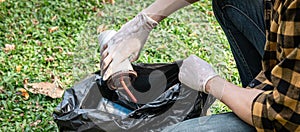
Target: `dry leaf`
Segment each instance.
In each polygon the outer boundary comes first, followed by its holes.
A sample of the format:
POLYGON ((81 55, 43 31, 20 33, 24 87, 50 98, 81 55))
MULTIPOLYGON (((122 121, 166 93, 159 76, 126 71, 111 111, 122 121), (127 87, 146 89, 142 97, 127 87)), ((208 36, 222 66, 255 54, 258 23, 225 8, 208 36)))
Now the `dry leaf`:
POLYGON ((42 109, 44 107, 40 105, 39 102, 36 102, 35 104, 35 108, 42 109))
POLYGON ((59 27, 57 26, 49 28, 49 32, 52 33, 56 31, 56 29, 57 31, 59 27))
POLYGON ((15 50, 15 45, 11 44, 13 45, 7 44, 5 44, 5 48, 3 49, 5 53, 6 51, 6 53, 10 51, 15 50))
POLYGON ((156 50, 160 50, 168 48, 164 45, 160 45, 160 47, 159 45, 157 49, 156 47, 156 50))
POLYGON ((55 16, 52 17, 51 20, 52 21, 56 20, 57 18, 56 14, 55 16))
POLYGON ((103 3, 107 3, 107 2, 114 5, 115 1, 113 0, 102 0, 103 3))
POLYGON ((28 100, 29 99, 29 95, 26 89, 22 88, 18 89, 17 91, 21 92, 21 96, 25 97, 24 98, 24 100, 28 100))
POLYGON ((51 57, 45 58, 46 63, 47 62, 52 62, 56 59, 54 58, 50 56, 51 57))
POLYGON ((26 85, 28 84, 28 80, 30 79, 26 78, 23 80, 23 84, 26 85))
POLYGON ((38 40, 36 40, 35 43, 40 46, 42 46, 42 42, 38 40))
POLYGON ((109 0, 109 3, 114 5, 115 1, 113 0, 109 0))
POLYGON ((0 93, 4 93, 4 87, 2 86, 0 86, 0 93))
POLYGON ((37 19, 33 19, 31 20, 34 25, 35 25, 39 24, 39 21, 37 19))
POLYGON ((97 16, 100 17, 101 17, 105 15, 103 11, 99 11, 98 13, 97 11, 97 16))
POLYGON ((0 3, 6 1, 4 0, 0 0, 0 3))
POLYGON ((212 16, 215 14, 211 11, 207 11, 207 13, 206 11, 207 15, 212 16))
POLYGON ((198 36, 197 33, 194 32, 188 35, 191 37, 197 37, 198 36))
POLYGON ((97 34, 99 34, 104 31, 106 30, 106 26, 104 25, 99 25, 97 28, 97 34))
POLYGON ((45 82, 35 83, 28 83, 26 87, 29 92, 36 94, 42 94, 48 96, 52 98, 61 98, 64 92, 64 91, 61 86, 62 85, 58 83, 60 82, 55 81, 54 83, 45 82), (31 87, 28 87, 29 86, 31 87))
POLYGON ((37 120, 34 122, 30 123, 30 126, 33 127, 37 126, 40 122, 41 124, 41 120, 37 120))
POLYGON ((74 55, 74 52, 67 52, 67 55, 70 56, 74 55))
POLYGON ((63 52, 63 48, 59 46, 55 46, 57 47, 54 47, 54 49, 59 49, 59 52, 63 52))
POLYGON ((17 66, 16 67, 16 71, 19 72, 20 72, 22 68, 23 67, 19 65, 17 66))
POLYGON ((98 9, 98 8, 94 6, 92 9, 95 13, 98 9))
POLYGON ((29 41, 27 40, 23 40, 23 43, 27 43, 29 41))

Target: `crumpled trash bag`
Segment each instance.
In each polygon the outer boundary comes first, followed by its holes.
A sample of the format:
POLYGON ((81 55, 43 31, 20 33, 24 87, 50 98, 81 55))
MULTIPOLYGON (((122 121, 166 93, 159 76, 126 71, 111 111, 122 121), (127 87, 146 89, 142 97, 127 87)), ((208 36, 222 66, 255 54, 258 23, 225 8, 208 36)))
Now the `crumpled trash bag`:
POLYGON ((105 82, 101 79, 100 72, 97 72, 75 84, 72 88, 66 90, 62 101, 56 108, 54 112, 54 120, 61 131, 107 131, 111 132, 118 131, 160 131, 166 127, 185 120, 205 115, 210 106, 215 100, 215 98, 204 93, 196 91, 180 83, 178 79, 179 66, 183 61, 179 61, 169 64, 139 64, 133 65, 134 70, 137 72, 138 76, 134 82, 133 87, 129 88, 138 101, 138 103, 133 103, 127 95, 122 89, 114 90, 110 90, 107 86, 105 82))

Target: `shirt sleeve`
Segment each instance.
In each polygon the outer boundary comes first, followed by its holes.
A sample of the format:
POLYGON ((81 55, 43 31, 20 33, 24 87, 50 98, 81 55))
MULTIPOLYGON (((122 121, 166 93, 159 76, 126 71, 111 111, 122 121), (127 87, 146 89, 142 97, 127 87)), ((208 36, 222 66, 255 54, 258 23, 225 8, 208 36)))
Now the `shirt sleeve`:
MULTIPOLYGON (((254 88, 264 89, 266 91, 257 96, 253 103, 252 108, 252 113, 253 121, 254 125, 258 131, 300 131, 300 48, 300 0, 279 0, 277 7, 280 7, 275 17, 277 23, 276 38, 276 56, 277 64, 273 67, 266 73, 260 73, 256 78, 256 80, 260 80, 261 84, 254 88), (263 75, 269 74, 270 75, 268 79, 263 75)), ((272 24, 271 29, 272 31, 272 24)))

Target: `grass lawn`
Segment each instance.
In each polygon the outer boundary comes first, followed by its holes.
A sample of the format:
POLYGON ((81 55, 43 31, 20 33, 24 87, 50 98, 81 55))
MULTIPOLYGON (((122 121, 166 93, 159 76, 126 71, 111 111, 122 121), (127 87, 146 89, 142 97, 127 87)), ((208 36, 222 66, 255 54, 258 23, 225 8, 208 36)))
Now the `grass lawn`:
MULTIPOLYGON (((52 117, 52 111, 62 99, 55 99, 42 95, 29 93, 29 99, 25 100, 17 90, 24 87, 23 82, 27 79, 29 83, 40 82, 51 82, 51 75, 53 74, 59 78, 65 89, 70 87, 78 80, 88 74, 99 69, 99 48, 97 42, 97 34, 104 30, 113 29, 117 30, 123 24, 132 18, 140 11, 155 0, 144 1, 134 0, 123 1, 121 0, 116 0, 115 5, 107 4, 103 4, 101 0, 78 1, 72 0, 65 1, 51 0, 33 0, 29 1, 21 0, 0 0, 0 118, 1 126, 0 131, 56 131, 57 127, 52 117)), ((209 0, 201 0, 201 1, 175 13, 163 21, 152 31, 139 59, 136 63, 147 63, 170 62, 188 57, 191 54, 195 54, 212 64, 216 70, 221 76, 234 83, 239 84, 239 76, 233 58, 231 54, 229 45, 220 27, 214 18, 209 0)), ((221 113, 230 110, 218 101, 211 109, 212 113, 221 113)))

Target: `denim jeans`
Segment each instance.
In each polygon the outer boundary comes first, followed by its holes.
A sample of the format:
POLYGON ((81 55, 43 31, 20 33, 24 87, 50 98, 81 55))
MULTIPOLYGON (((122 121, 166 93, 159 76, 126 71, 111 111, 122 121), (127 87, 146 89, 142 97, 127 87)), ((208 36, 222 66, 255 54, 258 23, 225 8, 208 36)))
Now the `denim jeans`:
MULTIPOLYGON (((213 4, 213 10, 218 21, 225 33, 231 47, 232 52, 235 59, 242 83, 243 87, 246 87, 255 77, 259 73, 262 68, 262 64, 261 63, 264 52, 264 47, 266 39, 265 30, 265 24, 263 16, 264 12, 263 0, 212 0, 213 4)), ((189 132, 196 131, 204 132, 208 131, 221 132, 239 132, 255 131, 254 127, 249 125, 240 119, 233 113, 227 113, 223 114, 219 114, 191 119, 168 127, 163 131, 177 132, 175 131, 181 132, 185 131, 189 132)))
POLYGON ((256 132, 255 128, 249 125, 241 120, 233 113, 223 113, 225 114, 220 114, 208 116, 201 117, 188 120, 185 121, 165 128, 163 131, 164 132, 213 132, 256 132))
POLYGON ((262 57, 264 53, 264 49, 266 38, 265 31, 264 10, 263 0, 212 0, 213 4, 213 9, 214 13, 226 36, 229 42, 239 73, 243 87, 246 87, 256 76, 260 72, 262 68, 262 57))

